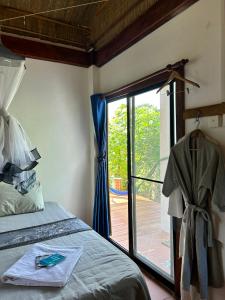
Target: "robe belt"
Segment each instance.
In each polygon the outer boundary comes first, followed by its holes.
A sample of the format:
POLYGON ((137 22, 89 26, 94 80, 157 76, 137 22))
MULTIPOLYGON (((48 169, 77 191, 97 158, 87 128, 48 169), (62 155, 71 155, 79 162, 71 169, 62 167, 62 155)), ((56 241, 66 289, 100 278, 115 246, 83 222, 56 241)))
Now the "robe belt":
POLYGON ((206 209, 200 207, 196 205, 190 204, 188 204, 185 209, 183 219, 183 221, 188 224, 187 225, 191 232, 191 240, 192 246, 193 246, 195 230, 195 212, 201 215, 204 220, 206 221, 207 225, 207 232, 208 230, 207 237, 207 241, 208 247, 213 247, 213 241, 212 228, 212 224, 210 216, 206 209))

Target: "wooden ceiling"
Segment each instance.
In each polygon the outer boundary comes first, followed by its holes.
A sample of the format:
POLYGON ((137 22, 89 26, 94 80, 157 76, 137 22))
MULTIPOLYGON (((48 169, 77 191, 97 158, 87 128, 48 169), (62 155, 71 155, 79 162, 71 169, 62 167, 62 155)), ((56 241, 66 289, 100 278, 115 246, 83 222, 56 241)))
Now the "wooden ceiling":
POLYGON ((111 40, 134 21, 159 0, 99 0, 34 0, 0 0, 0 20, 26 15, 32 13, 42 12, 51 10, 64 8, 68 7, 68 9, 21 18, 0 22, 1 30, 5 32, 36 38, 46 41, 55 42, 80 48, 86 50, 93 48, 97 50, 111 40))
MULTIPOLYGON (((165 0, 0 0, 0 28, 1 36, 4 36, 3 42, 7 41, 6 36, 11 36, 8 40, 12 49, 12 37, 17 37, 30 41, 30 45, 35 45, 40 42, 44 45, 51 45, 60 48, 65 48, 67 52, 71 50, 84 52, 86 56, 89 55, 87 65, 91 64, 91 60, 96 59, 97 65, 101 65, 136 41, 138 36, 142 37, 156 28, 181 11, 198 0, 175 0, 171 1, 165 0), (124 41, 128 38, 133 41, 127 41, 126 47, 119 46, 118 50, 112 55, 108 55, 108 45, 115 46, 117 39, 122 37, 124 33, 126 33, 124 41), (139 29, 136 25, 136 29, 132 38, 132 32, 129 33, 129 28, 139 23, 139 29), (144 27, 150 27, 151 24, 152 29, 146 31, 144 27), (104 62, 100 61, 102 57, 104 55, 104 62), (143 30, 147 32, 143 34, 143 30)), ((14 51, 23 54, 21 49, 17 51, 14 42, 14 51)))

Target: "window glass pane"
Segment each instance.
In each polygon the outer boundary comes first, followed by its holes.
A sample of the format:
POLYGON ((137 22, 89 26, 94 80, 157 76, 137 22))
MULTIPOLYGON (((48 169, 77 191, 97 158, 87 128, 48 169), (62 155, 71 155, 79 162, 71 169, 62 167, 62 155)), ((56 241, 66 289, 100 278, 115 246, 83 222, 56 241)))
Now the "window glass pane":
POLYGON ((159 181, 163 181, 170 150, 170 101, 165 89, 160 93, 156 93, 157 89, 141 94, 134 97, 132 101, 133 104, 132 109, 132 119, 131 134, 133 142, 132 153, 132 175, 156 180, 159 181))
POLYGON ((128 249, 129 242, 128 241, 128 206, 127 175, 127 99, 121 99, 108 104, 108 161, 109 183, 110 212, 111 218, 111 238, 114 240, 126 249, 128 249))
POLYGON ((170 277, 173 278, 172 236, 171 227, 171 218, 167 215, 168 205, 168 199, 163 196, 161 191, 162 187, 162 184, 138 179, 133 179, 133 190, 134 212, 134 216, 135 224, 134 228, 135 234, 135 250, 137 255, 142 257, 158 269, 165 273, 170 277))
POLYGON ((117 100, 108 104, 108 163, 109 185, 110 216, 111 218, 111 238, 121 246, 128 250, 129 246, 128 221, 128 173, 131 174, 130 180, 132 187, 132 194, 130 200, 133 205, 133 221, 131 225, 133 229, 134 247, 134 254, 145 263, 149 265, 158 272, 172 281, 174 280, 173 261, 173 244, 172 219, 167 215, 168 205, 168 199, 163 196, 161 191, 169 156, 172 136, 171 131, 175 134, 174 128, 170 129, 170 124, 174 114, 167 91, 169 87, 165 87, 159 94, 156 93, 157 89, 134 96, 127 99, 123 99, 117 100), (128 162, 127 155, 130 155, 132 169, 128 170, 128 162), (130 104, 130 117, 128 123, 127 114, 128 110, 127 103, 130 104), (131 141, 129 148, 127 139, 128 133, 131 141))

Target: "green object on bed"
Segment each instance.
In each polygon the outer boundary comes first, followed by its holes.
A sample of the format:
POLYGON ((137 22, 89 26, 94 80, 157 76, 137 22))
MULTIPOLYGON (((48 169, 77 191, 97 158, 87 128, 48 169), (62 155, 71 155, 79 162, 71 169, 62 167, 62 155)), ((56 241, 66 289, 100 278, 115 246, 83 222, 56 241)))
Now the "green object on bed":
POLYGON ((39 182, 36 182, 33 187, 27 194, 23 195, 18 192, 14 187, 14 186, 0 182, 0 217, 10 215, 27 213, 39 211, 44 209, 44 204, 41 186, 39 182))

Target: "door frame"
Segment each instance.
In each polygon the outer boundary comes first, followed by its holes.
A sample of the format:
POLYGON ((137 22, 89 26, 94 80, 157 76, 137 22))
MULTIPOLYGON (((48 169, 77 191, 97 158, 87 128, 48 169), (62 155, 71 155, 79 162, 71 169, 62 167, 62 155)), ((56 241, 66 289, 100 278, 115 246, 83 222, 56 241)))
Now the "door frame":
MULTIPOLYGON (((130 257, 132 259, 141 267, 147 271, 164 285, 175 292, 175 295, 179 298, 180 294, 181 259, 179 257, 179 236, 181 223, 179 219, 172 217, 173 244, 174 256, 174 283, 153 268, 146 264, 144 262, 134 255, 133 246, 133 212, 132 189, 132 184, 130 170, 131 172, 131 156, 128 155, 128 220, 129 242, 129 252, 115 241, 110 238, 109 241, 130 257)), ((129 98, 133 96, 156 88, 164 83, 168 78, 169 74, 167 68, 165 68, 127 85, 105 94, 105 96, 107 103, 113 102, 122 98, 127 98, 127 123, 130 124, 130 114, 131 110, 129 98)), ((176 134, 176 140, 179 140, 185 133, 185 122, 183 118, 183 114, 185 109, 185 103, 184 82, 180 81, 175 81, 170 84, 170 105, 171 103, 170 120, 175 117, 175 123, 173 122, 176 134), (175 108, 175 114, 173 113, 175 108)), ((184 68, 188 60, 182 60, 170 66, 174 70, 178 71, 184 77, 184 68)), ((131 144, 130 133, 130 129, 128 125, 127 134, 128 154, 130 154, 131 144)), ((109 192, 109 185, 108 190, 109 192)))

